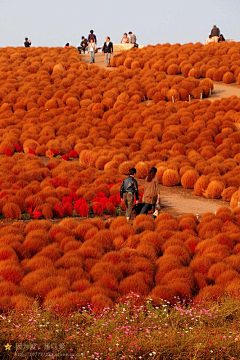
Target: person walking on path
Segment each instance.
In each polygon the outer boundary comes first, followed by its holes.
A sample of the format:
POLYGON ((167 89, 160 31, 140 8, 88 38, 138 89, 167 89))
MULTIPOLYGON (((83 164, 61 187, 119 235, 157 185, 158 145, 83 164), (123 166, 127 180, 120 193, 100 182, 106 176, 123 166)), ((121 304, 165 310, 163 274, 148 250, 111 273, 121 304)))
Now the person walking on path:
POLYGON ((91 39, 89 44, 88 45, 88 52, 90 55, 90 63, 95 63, 95 52, 97 49, 96 43, 92 40, 94 39, 91 39))
POLYGON ((90 34, 88 36, 88 43, 90 43, 91 38, 95 43, 96 45, 97 43, 97 39, 95 33, 94 35, 94 30, 90 30, 90 34))
POLYGON ((139 200, 138 184, 136 179, 135 178, 136 174, 136 170, 135 168, 131 168, 129 172, 129 176, 123 180, 123 181, 120 188, 120 193, 121 201, 124 201, 126 205, 126 209, 125 216, 128 221, 130 220, 131 216, 134 198, 134 194, 135 194, 136 202, 137 205, 139 200))
POLYGON ((105 56, 105 62, 108 68, 109 66, 110 68, 110 64, 111 56, 113 53, 113 44, 110 40, 110 37, 107 37, 105 42, 104 43, 102 50, 104 52, 105 56))
POLYGON ((147 214, 149 210, 153 208, 153 212, 155 212, 155 208, 157 201, 160 205, 160 190, 159 181, 157 177, 156 178, 157 169, 154 167, 152 167, 148 175, 145 180, 144 187, 144 193, 143 198, 144 200, 144 204, 140 212, 140 214, 147 214))

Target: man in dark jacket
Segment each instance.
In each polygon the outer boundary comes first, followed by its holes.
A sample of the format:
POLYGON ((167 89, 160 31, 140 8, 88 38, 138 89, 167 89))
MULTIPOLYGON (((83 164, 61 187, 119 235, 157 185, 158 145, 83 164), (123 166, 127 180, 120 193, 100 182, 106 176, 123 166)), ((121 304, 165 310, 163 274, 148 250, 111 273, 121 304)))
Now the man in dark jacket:
POLYGON ((135 193, 136 200, 136 204, 138 204, 139 196, 138 188, 138 184, 135 178, 136 174, 136 170, 135 168, 131 168, 129 174, 129 176, 123 180, 120 190, 121 201, 124 201, 126 205, 126 211, 125 215, 128 221, 130 220, 132 211, 134 196, 135 193))
POLYGON ((26 36, 24 44, 25 47, 30 47, 31 45, 31 40, 29 40, 26 36))
POLYGON ((78 48, 79 53, 81 54, 82 50, 85 55, 85 51, 87 50, 87 42, 88 42, 86 38, 85 38, 83 35, 81 39, 80 46, 78 48))
POLYGON ((104 43, 102 50, 104 52, 105 56, 105 62, 108 68, 109 66, 110 68, 110 64, 111 56, 113 53, 113 44, 110 40, 110 37, 107 37, 105 42, 104 43))

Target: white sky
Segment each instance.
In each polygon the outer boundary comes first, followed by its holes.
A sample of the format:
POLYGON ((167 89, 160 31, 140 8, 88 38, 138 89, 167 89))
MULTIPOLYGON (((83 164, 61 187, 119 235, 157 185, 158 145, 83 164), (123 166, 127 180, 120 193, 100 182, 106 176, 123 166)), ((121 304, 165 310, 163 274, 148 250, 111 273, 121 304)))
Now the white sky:
POLYGON ((24 38, 28 37, 32 42, 32 46, 47 46, 51 47, 62 46, 67 42, 74 46, 78 46, 82 35, 88 36, 90 29, 94 30, 97 36, 99 46, 103 45, 106 36, 110 36, 113 43, 119 43, 124 32, 131 31, 136 34, 138 43, 144 45, 161 43, 180 43, 199 42, 204 43, 210 32, 211 28, 215 23, 220 29, 221 33, 228 39, 240 40, 240 0, 234 0, 177 0, 101 0, 30 0, 0 0, 1 9, 0 32, 0 47, 11 46, 23 46, 24 38))

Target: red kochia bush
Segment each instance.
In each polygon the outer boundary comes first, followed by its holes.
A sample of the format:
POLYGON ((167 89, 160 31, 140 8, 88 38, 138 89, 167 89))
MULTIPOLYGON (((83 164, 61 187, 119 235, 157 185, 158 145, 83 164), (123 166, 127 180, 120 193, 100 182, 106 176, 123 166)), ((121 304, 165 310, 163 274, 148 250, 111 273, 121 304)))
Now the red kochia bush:
POLYGON ((149 295, 150 298, 152 298, 153 304, 157 305, 161 305, 163 302, 163 300, 170 302, 172 305, 174 302, 174 300, 176 295, 175 291, 168 286, 162 285, 159 285, 155 286, 149 295))
POLYGON ((17 261, 18 259, 16 252, 13 250, 12 246, 4 245, 6 244, 0 244, 0 261, 5 260, 10 260, 17 261))
POLYGON ((170 246, 164 251, 164 255, 171 255, 175 256, 179 258, 183 265, 188 265, 190 262, 191 258, 188 251, 182 247, 177 245, 170 246))
POLYGON ((15 203, 13 203, 9 202, 4 205, 2 211, 3 215, 5 218, 14 219, 19 219, 21 216, 21 211, 19 206, 15 203))
POLYGON ((193 189, 197 180, 199 177, 199 175, 197 171, 193 170, 187 170, 183 175, 181 178, 181 183, 184 188, 191 189, 189 188, 193 189))
POLYGON ((203 256, 200 256, 194 257, 189 266, 194 272, 198 272, 206 275, 208 272, 212 264, 212 262, 208 257, 201 255, 203 256))
POLYGON ((176 170, 168 169, 163 173, 162 180, 162 182, 164 186, 172 186, 177 185, 181 182, 180 177, 177 171, 176 170))
POLYGON ((174 269, 168 273, 161 279, 160 284, 169 286, 177 281, 179 281, 185 283, 193 289, 195 284, 193 271, 189 268, 184 267, 179 269, 174 269))
POLYGON ((83 217, 87 217, 88 215, 89 210, 88 205, 85 199, 81 198, 77 200, 74 205, 74 209, 77 213, 78 214, 83 217))
POLYGON ((17 284, 22 280, 24 273, 21 267, 18 265, 14 263, 11 264, 11 263, 6 264, 1 262, 0 267, 0 275, 4 280, 17 284))
POLYGON ((33 230, 31 231, 27 234, 23 244, 29 250, 31 254, 35 254, 36 253, 42 249, 47 245, 50 243, 50 239, 49 234, 45 231, 40 229, 38 230, 33 230))
POLYGON ((122 280, 119 285, 119 289, 118 290, 120 294, 124 295, 131 294, 132 292, 136 294, 145 296, 149 293, 151 289, 149 285, 145 282, 145 276, 143 272, 138 272, 133 275, 127 277, 122 280))
POLYGON ((105 261, 100 261, 94 265, 90 272, 90 275, 94 281, 96 281, 100 279, 107 274, 109 274, 115 276, 116 279, 121 279, 122 277, 123 276, 121 271, 116 267, 110 263, 105 261))

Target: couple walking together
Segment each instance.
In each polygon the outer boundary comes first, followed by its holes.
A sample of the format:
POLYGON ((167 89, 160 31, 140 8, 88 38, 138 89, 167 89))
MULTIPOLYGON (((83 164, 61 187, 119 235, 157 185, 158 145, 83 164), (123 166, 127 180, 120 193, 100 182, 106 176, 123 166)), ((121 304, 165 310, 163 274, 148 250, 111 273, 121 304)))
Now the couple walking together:
MULTIPOLYGON (((103 53, 104 51, 105 58, 105 62, 107 67, 111 67, 110 66, 111 55, 113 54, 113 44, 110 40, 110 37, 107 37, 102 48, 103 53)), ((88 45, 88 51, 90 54, 90 63, 95 63, 95 52, 97 51, 97 47, 96 43, 93 38, 90 38, 90 41, 88 45)))
MULTIPOLYGON (((149 210, 153 209, 155 217, 155 207, 157 203, 160 204, 160 190, 159 181, 156 176, 157 170, 155 167, 152 167, 148 175, 145 180, 144 185, 143 205, 141 209, 140 214, 147 214, 149 210)), ((135 178, 136 174, 136 169, 131 167, 128 177, 124 179, 121 185, 120 192, 121 200, 125 202, 126 206, 126 211, 125 215, 128 221, 131 217, 134 198, 134 193, 136 198, 136 206, 139 202, 138 184, 135 178)))

